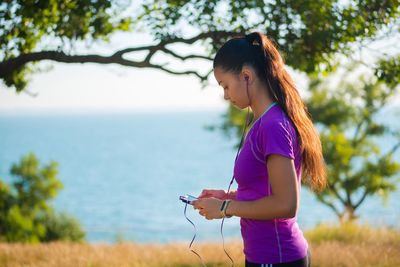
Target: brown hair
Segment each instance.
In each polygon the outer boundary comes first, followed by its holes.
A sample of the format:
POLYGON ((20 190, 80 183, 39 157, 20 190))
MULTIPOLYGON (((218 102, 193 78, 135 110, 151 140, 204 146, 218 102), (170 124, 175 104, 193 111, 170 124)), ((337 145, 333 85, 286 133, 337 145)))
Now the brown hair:
POLYGON ((241 37, 235 37, 229 40, 217 51, 213 64, 213 68, 220 67, 223 71, 230 72, 237 74, 241 72, 243 65, 250 65, 254 67, 259 78, 268 85, 267 88, 269 96, 280 105, 283 110, 293 123, 296 129, 298 135, 302 155, 303 181, 306 180, 313 190, 320 191, 326 186, 326 171, 322 152, 322 148, 319 136, 312 122, 306 106, 302 100, 293 80, 284 67, 284 61, 273 43, 263 34, 259 32, 254 32, 241 37))

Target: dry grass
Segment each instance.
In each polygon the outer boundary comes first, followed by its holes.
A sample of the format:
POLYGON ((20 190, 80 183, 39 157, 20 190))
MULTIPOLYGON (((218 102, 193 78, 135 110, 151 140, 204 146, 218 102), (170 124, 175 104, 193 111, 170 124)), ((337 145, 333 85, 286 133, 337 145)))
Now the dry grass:
MULTIPOLYGON (((201 266, 199 259, 188 248, 188 244, 178 243, 163 245, 154 245, 127 243, 116 244, 112 245, 106 244, 88 244, 58 243, 54 243, 34 245, 24 244, 0 244, 0 266, 37 266, 44 267, 55 266, 59 267, 74 266, 106 267, 115 266, 133 266, 137 267, 148 266, 177 266, 181 267, 190 266, 201 266)), ((224 253, 221 244, 211 244, 197 243, 194 247, 195 251, 199 253, 206 262, 207 266, 228 266, 229 260, 224 253)), ((243 261, 241 242, 227 242, 226 246, 229 252, 236 262, 243 261)))
POLYGON ((312 260, 313 266, 328 267, 345 267, 349 266, 359 267, 357 266, 370 267, 376 266, 383 267, 396 267, 400 266, 400 230, 387 228, 383 227, 379 228, 374 228, 367 225, 347 224, 341 225, 321 225, 310 231, 305 232, 306 237, 310 244, 312 253, 312 260))
POLYGON ((400 245, 399 243, 391 245, 371 244, 366 243, 356 244, 346 244, 336 241, 330 241, 317 245, 311 245, 312 257, 312 266, 317 267, 396 267, 400 266, 400 245))
MULTIPOLYGON (((201 266, 199 259, 193 253, 188 250, 188 243, 176 243, 164 245, 158 244, 151 245, 147 244, 123 243, 119 244, 95 244, 57 243, 33 245, 25 244, 0 244, 0 266, 14 267, 27 266, 37 266, 44 267, 55 266, 59 267, 70 266, 100 267, 127 266, 165 267, 174 266, 178 267, 201 266)), ((400 266, 400 231, 392 229, 375 229, 365 226, 346 225, 338 227, 324 225, 305 233, 311 247, 312 257, 312 266, 317 267, 364 267, 371 266, 391 267, 400 266)), ((195 243, 194 249, 202 256, 208 266, 230 266, 230 261, 224 253, 220 243, 195 243)), ((226 244, 227 250, 234 259, 237 266, 243 266, 242 241, 231 241, 226 244)))

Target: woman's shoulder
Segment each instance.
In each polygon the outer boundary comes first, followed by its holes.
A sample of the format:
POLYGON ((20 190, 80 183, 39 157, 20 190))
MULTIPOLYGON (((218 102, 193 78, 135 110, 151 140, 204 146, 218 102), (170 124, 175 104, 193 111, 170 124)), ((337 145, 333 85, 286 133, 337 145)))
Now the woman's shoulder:
POLYGON ((261 134, 266 135, 287 135, 292 136, 292 135, 295 131, 295 129, 291 121, 282 109, 278 106, 278 107, 270 110, 271 112, 265 116, 261 118, 258 129, 258 132, 261 132, 261 134))
POLYGON ((260 127, 262 128, 279 127, 286 124, 289 120, 288 118, 280 106, 276 105, 266 114, 260 118, 260 127))

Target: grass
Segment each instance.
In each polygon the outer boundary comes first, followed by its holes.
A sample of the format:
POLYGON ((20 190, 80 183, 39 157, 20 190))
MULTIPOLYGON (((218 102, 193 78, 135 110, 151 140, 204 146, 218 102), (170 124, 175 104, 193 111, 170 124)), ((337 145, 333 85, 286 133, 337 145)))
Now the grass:
POLYGON ((313 266, 328 267, 339 266, 348 267, 352 266, 356 267, 366 266, 393 267, 400 266, 400 229, 382 227, 376 228, 366 225, 360 225, 348 223, 341 225, 321 225, 312 230, 305 232, 305 235, 310 244, 312 255, 312 262, 313 266))
MULTIPOLYGON (((148 267, 193 267, 202 266, 198 258, 188 250, 188 243, 152 244, 121 243, 115 244, 87 244, 54 242, 46 244, 31 245, 27 244, 10 244, 4 243, 0 244, 0 266, 37 266, 44 267, 57 266, 61 267, 68 266, 103 267, 123 266, 148 267)), ((345 224, 343 225, 321 225, 312 230, 304 232, 309 243, 312 255, 312 267, 318 267, 366 267, 370 266, 391 267, 400 266, 400 229, 376 228, 367 225, 345 224)), ((230 266, 230 261, 224 253, 221 243, 195 243, 194 248, 203 258, 209 267, 230 266)), ((242 242, 239 240, 226 242, 226 247, 238 267, 244 266, 244 260, 242 242)))

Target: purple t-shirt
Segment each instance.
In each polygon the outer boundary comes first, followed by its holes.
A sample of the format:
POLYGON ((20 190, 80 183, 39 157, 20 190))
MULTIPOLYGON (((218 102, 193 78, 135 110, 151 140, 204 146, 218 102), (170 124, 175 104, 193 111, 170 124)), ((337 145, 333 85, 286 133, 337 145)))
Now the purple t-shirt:
MULTIPOLYGON (((236 199, 240 201, 250 201, 259 199, 272 194, 271 184, 270 186, 266 162, 270 154, 278 154, 294 160, 295 167, 298 181, 298 191, 300 194, 301 174, 301 155, 297 135, 294 126, 279 106, 275 104, 254 122, 247 135, 234 167, 234 175, 235 179, 238 184, 236 199)), ((241 232, 244 243, 244 253, 247 260, 251 262, 263 264, 270 264, 294 261, 304 257, 307 255, 308 244, 302 232, 297 223, 297 214, 294 218, 284 219, 260 220, 241 218, 240 222, 241 226, 241 232)))

